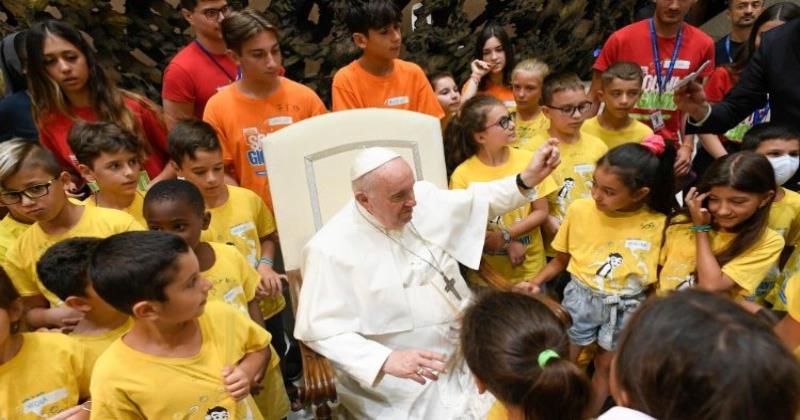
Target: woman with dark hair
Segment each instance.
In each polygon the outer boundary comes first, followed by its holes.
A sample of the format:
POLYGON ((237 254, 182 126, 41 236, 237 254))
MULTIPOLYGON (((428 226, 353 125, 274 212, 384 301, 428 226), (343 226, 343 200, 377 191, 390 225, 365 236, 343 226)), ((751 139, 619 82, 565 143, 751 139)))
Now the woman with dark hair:
POLYGON ((47 20, 33 25, 27 34, 26 49, 28 58, 27 75, 33 103, 33 115, 39 129, 41 143, 55 154, 63 166, 77 172, 77 161, 67 142, 69 132, 76 120, 110 122, 137 134, 147 155, 143 167, 147 176, 154 181, 174 177, 174 171, 168 164, 166 134, 159 110, 152 102, 138 95, 118 88, 100 64, 94 51, 74 27, 56 20, 47 20))
POLYGON ((462 103, 477 94, 484 94, 493 96, 504 103, 507 108, 512 109, 515 105, 513 93, 511 89, 511 73, 515 66, 515 60, 513 44, 503 27, 489 22, 484 27, 475 45, 474 59, 471 63, 471 75, 462 88, 462 103))
POLYGON ((793 356, 770 330, 768 325, 729 300, 702 291, 682 291, 646 302, 629 321, 622 334, 617 355, 612 363, 612 394, 618 405, 601 416, 598 420, 635 419, 684 420, 747 419, 791 420, 796 418, 800 404, 800 367, 793 356))
MULTIPOLYGON (((754 22, 749 38, 736 55, 734 63, 717 67, 704 86, 705 95, 707 100, 712 103, 722 102, 725 97, 738 82, 742 73, 760 44, 761 34, 766 31, 777 27, 800 16, 800 7, 790 2, 781 2, 766 8, 754 22)), ((713 160, 728 153, 739 152, 744 134, 752 127, 762 122, 770 121, 770 105, 768 101, 765 106, 751 113, 745 120, 721 135, 711 134, 699 134, 702 147, 698 150, 693 162, 693 171, 699 175, 703 173, 713 160)))

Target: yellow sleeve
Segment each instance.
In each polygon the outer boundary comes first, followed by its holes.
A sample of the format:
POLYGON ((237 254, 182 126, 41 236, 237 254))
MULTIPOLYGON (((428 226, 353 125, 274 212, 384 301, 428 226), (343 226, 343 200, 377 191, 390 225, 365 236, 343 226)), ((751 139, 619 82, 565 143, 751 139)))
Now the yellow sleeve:
POLYGON ((537 198, 545 198, 551 194, 558 191, 559 187, 555 180, 554 180, 552 176, 548 176, 535 187, 537 191, 537 198))
POLYGON ((469 185, 469 183, 464 175, 465 169, 462 164, 455 169, 451 175, 449 189, 466 189, 469 185))
POLYGON ((240 271, 242 274, 242 287, 244 291, 245 298, 247 302, 251 302, 255 297, 257 287, 261 279, 260 275, 255 268, 251 266, 243 256, 238 251, 232 254, 236 255, 240 271))
POLYGON ((18 293, 23 297, 42 295, 42 291, 38 287, 36 280, 26 266, 26 262, 27 258, 24 258, 24 253, 20 248, 20 242, 18 242, 7 251, 5 263, 3 267, 13 284, 18 293))
POLYGON ((80 401, 89 398, 90 394, 90 385, 93 365, 95 360, 95 357, 89 348, 76 340, 70 340, 73 342, 74 350, 72 353, 72 363, 79 389, 80 395, 80 401))
POLYGON ((253 193, 250 198, 256 211, 255 212, 255 220, 258 237, 263 238, 271 234, 276 231, 276 225, 272 214, 261 199, 253 193))
POLYGON ((762 240, 750 249, 730 261, 721 268, 723 273, 729 277, 739 286, 749 294, 754 293, 757 287, 766 276, 771 268, 776 264, 784 245, 784 240, 780 235, 768 229, 762 240))
POLYGON ((122 419, 146 419, 131 400, 122 392, 120 386, 125 381, 124 374, 121 378, 113 372, 114 367, 125 365, 125 361, 120 358, 118 354, 114 352, 113 346, 98 359, 92 376, 90 388, 92 401, 91 420, 122 419))
POLYGON ((571 217, 574 212, 572 206, 567 209, 567 213, 564 218, 556 234, 551 243, 551 247, 556 251, 564 253, 569 253, 569 235, 570 221, 571 217))
POLYGON ((800 205, 797 206, 798 212, 799 213, 795 214, 789 229, 786 246, 798 246, 800 243, 800 205))
POLYGON ((247 316, 229 305, 219 302, 209 302, 206 309, 208 316, 212 320, 214 331, 219 332, 213 339, 222 341, 221 345, 228 350, 222 359, 229 363, 234 363, 240 360, 245 354, 261 350, 268 346, 272 338, 270 334, 247 316))

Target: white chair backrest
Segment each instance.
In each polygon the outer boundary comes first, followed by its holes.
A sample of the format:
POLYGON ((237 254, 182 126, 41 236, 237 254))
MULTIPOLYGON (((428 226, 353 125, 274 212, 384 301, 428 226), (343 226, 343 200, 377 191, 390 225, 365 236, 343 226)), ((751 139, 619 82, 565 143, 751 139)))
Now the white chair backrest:
POLYGON ((394 149, 412 166, 417 180, 427 180, 445 189, 447 185, 440 121, 425 114, 407 111, 380 109, 363 109, 330 113, 299 122, 270 135, 263 142, 263 147, 284 263, 286 271, 300 269, 302 248, 311 237, 340 209, 353 197, 349 175, 351 165, 357 153, 364 148, 379 146, 394 149))

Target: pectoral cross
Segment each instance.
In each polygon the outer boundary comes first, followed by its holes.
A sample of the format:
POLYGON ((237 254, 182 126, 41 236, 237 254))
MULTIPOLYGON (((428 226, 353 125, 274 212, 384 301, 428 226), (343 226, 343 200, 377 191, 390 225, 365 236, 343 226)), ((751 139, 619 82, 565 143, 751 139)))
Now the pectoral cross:
POLYGON ((445 287, 444 291, 451 293, 460 301, 462 298, 458 292, 455 287, 455 280, 451 278, 444 276, 445 287))

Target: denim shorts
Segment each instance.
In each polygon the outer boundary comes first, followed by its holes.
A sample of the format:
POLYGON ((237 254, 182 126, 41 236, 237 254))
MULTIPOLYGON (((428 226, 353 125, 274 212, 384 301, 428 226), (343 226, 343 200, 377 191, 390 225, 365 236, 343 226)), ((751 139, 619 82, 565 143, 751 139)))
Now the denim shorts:
POLYGON ((572 324, 567 332, 570 339, 575 345, 585 346, 597 341, 599 346, 605 350, 614 351, 621 330, 630 316, 644 300, 645 296, 644 292, 629 296, 607 294, 591 289, 583 284, 573 276, 570 282, 565 289, 562 305, 569 313, 572 319, 572 324))

